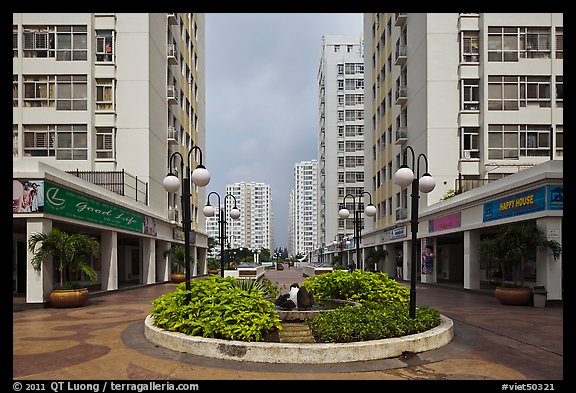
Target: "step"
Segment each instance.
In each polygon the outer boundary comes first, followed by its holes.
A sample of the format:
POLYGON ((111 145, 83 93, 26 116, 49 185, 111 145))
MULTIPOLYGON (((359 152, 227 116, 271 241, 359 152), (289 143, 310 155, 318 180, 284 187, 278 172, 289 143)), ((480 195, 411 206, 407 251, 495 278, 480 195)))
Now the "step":
POLYGON ((301 323, 283 323, 282 326, 282 330, 279 331, 279 338, 280 342, 287 343, 314 343, 316 342, 307 324, 301 323))

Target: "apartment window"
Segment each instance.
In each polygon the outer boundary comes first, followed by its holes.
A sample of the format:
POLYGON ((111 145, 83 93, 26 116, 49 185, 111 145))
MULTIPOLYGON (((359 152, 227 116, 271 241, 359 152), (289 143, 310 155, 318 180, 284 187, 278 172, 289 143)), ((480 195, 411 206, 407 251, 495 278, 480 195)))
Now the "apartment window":
POLYGON ((339 152, 345 151, 344 150, 344 143, 343 141, 339 141, 337 144, 338 153, 339 152))
POLYGON ((470 62, 479 62, 479 31, 462 31, 461 34, 461 62, 465 63, 470 62))
POLYGON ((337 80, 337 86, 338 90, 344 90, 344 80, 337 80))
POLYGON ((338 121, 344 121, 344 112, 343 110, 339 110, 337 113, 338 117, 338 121))
POLYGON ((114 62, 114 30, 96 30, 96 61, 101 62, 114 62))
POLYGON ((350 53, 353 51, 353 45, 347 45, 347 52, 350 53))
POLYGON ((83 61, 87 60, 87 26, 83 25, 73 26, 60 26, 56 26, 56 60, 61 61, 83 61))
POLYGON ((337 74, 339 75, 343 75, 344 73, 344 64, 337 64, 337 74))
POLYGON ((559 109, 563 107, 563 76, 556 76, 556 105, 559 109))
POLYGON ((18 27, 14 25, 13 28, 13 56, 14 58, 18 57, 18 27))
POLYGON ((556 27, 556 59, 563 59, 563 27, 556 27))
POLYGON ((87 126, 84 124, 72 125, 68 124, 66 125, 24 125, 24 155, 33 157, 50 156, 54 156, 59 160, 87 160, 87 126))
POLYGON ((479 110, 479 79, 464 79, 460 82, 462 83, 461 94, 461 110, 479 110))
POLYGON ((510 125, 490 124, 488 130, 488 151, 489 159, 517 159, 521 156, 545 156, 549 155, 550 149, 550 129, 549 125, 510 125))
MULTIPOLYGON (((344 126, 338 126, 338 137, 340 137, 344 136, 344 126)), ((347 125, 346 127, 348 127, 347 125)))
POLYGON ((56 110, 87 110, 87 75, 56 75, 57 91, 56 110))
POLYGON ((391 180, 392 179, 392 175, 393 171, 392 162, 390 162, 389 161, 387 170, 388 176, 388 180, 391 180))
POLYGON ((388 198, 387 203, 386 202, 388 209, 388 214, 390 217, 393 213, 393 209, 392 198, 393 197, 388 198))
POLYGON ((114 79, 96 79, 96 110, 101 111, 110 111, 114 110, 114 79))
POLYGON ((518 61, 519 58, 551 58, 551 35, 549 27, 488 27, 488 61, 503 62, 518 61))
POLYGON ((555 132, 556 140, 556 155, 559 156, 563 156, 563 125, 556 125, 556 134, 555 132))
POLYGON ((551 103, 551 94, 550 77, 546 76, 519 76, 520 90, 520 107, 533 106, 546 107, 550 107, 551 103))
POLYGON ((18 107, 18 75, 13 75, 13 107, 18 107))
POLYGON ((520 28, 520 58, 551 58, 551 31, 549 27, 528 27, 526 28, 520 28))
POLYGON ((461 139, 461 158, 466 159, 475 158, 479 158, 479 127, 460 127, 461 139))
POLYGON ((337 105, 339 106, 343 106, 344 104, 344 96, 340 95, 338 95, 337 98, 337 105))
POLYGON ((519 99, 518 77, 514 76, 488 76, 488 110, 518 110, 519 108, 518 97, 519 99))
POLYGON ((56 95, 55 92, 55 76, 37 75, 29 75, 24 77, 23 86, 24 95, 23 93, 23 102, 25 107, 54 107, 56 95))
POLYGON ((340 51, 340 45, 334 45, 334 52, 337 53, 340 51))
POLYGON ((114 128, 110 127, 96 127, 96 159, 115 159, 115 137, 114 128))
POLYGON ((339 183, 343 183, 344 181, 344 173, 342 172, 338 172, 338 181, 339 183))
POLYGON ((23 26, 23 53, 24 57, 37 57, 42 58, 51 57, 55 57, 55 26, 43 26, 23 26))

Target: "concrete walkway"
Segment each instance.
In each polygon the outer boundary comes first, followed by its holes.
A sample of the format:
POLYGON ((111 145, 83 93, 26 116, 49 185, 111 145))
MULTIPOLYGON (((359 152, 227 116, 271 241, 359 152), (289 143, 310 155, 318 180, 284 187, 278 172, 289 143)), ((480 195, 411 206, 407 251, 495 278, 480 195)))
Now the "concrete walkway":
MULTIPOLYGON (((467 291, 422 285, 417 286, 417 304, 433 306, 441 313, 454 321, 454 339, 447 345, 439 349, 397 358, 372 361, 325 365, 293 365, 239 362, 206 358, 175 352, 153 346, 143 335, 145 318, 150 312, 153 299, 175 288, 174 284, 169 283, 115 292, 101 296, 93 296, 84 307, 73 309, 35 308, 13 308, 13 364, 12 375, 14 379, 51 380, 340 380, 516 380, 563 381, 563 307, 541 308, 500 305, 494 297, 467 291)), ((266 277, 287 289, 291 283, 304 281, 301 269, 293 268, 280 271, 267 271, 266 277)))

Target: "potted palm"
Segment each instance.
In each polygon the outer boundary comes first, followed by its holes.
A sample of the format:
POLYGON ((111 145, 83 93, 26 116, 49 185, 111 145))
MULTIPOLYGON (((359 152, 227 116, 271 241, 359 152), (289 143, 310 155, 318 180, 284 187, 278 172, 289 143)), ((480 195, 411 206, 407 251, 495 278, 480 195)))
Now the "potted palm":
POLYGON ((52 257, 60 274, 59 281, 50 294, 50 303, 55 307, 77 307, 83 305, 88 299, 88 289, 71 280, 72 271, 82 271, 92 283, 98 278, 96 272, 87 262, 87 258, 97 258, 99 254, 99 243, 94 237, 83 234, 69 234, 54 227, 48 233, 33 233, 28 240, 28 247, 33 256, 31 263, 34 269, 39 271, 47 258, 52 257))
POLYGON ((185 251, 183 246, 173 246, 169 251, 171 258, 172 272, 171 277, 171 281, 175 283, 180 283, 185 281, 186 277, 184 272, 185 258, 185 251))
POLYGON ((517 223, 504 226, 492 237, 481 240, 480 245, 480 254, 482 258, 491 258, 499 264, 501 279, 501 285, 496 288, 495 293, 496 297, 502 304, 519 305, 526 305, 530 303, 532 296, 532 289, 525 286, 523 273, 526 260, 532 256, 537 248, 547 248, 552 251, 555 259, 559 258, 561 251, 561 245, 556 241, 547 239, 546 235, 533 223, 517 223), (506 276, 508 272, 512 272, 512 283, 506 282, 506 276))
POLYGON ((208 258, 207 263, 208 270, 208 274, 213 274, 211 275, 219 274, 220 268, 221 268, 220 263, 217 259, 213 258, 208 258))

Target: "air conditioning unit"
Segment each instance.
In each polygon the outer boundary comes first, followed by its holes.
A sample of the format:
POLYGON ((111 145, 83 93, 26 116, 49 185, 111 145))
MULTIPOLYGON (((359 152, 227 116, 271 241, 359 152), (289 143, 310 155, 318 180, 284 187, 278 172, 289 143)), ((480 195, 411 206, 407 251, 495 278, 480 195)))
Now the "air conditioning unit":
POLYGON ((465 159, 469 159, 471 158, 471 154, 470 151, 463 151, 463 158, 465 159))

